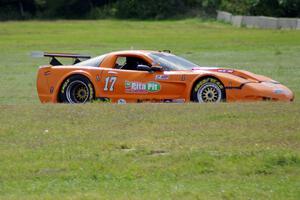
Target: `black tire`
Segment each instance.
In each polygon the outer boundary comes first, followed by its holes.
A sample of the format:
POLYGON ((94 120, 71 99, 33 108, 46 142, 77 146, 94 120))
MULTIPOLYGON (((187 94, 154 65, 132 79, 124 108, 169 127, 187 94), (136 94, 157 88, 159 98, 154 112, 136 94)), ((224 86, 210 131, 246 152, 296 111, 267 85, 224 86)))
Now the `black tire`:
POLYGON ((226 101, 226 95, 225 88, 221 82, 217 79, 212 77, 208 77, 201 80, 196 84, 195 85, 192 92, 192 101, 200 103, 216 103, 226 101))
POLYGON ((84 76, 80 75, 73 75, 65 80, 62 85, 59 94, 59 101, 62 103, 79 104, 83 104, 92 101, 94 98, 94 89, 92 84, 89 79, 84 76))

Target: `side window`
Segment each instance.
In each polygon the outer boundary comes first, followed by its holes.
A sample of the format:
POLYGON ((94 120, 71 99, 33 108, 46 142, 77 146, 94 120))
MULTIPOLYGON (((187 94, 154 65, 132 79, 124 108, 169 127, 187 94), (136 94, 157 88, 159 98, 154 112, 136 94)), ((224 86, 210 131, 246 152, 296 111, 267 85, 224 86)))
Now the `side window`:
POLYGON ((145 65, 152 66, 149 63, 142 59, 137 57, 127 56, 119 56, 116 61, 115 66, 115 68, 125 70, 137 70, 137 66, 140 65, 145 65))
POLYGON ((126 63, 126 57, 119 56, 116 61, 115 68, 117 69, 121 69, 126 63))

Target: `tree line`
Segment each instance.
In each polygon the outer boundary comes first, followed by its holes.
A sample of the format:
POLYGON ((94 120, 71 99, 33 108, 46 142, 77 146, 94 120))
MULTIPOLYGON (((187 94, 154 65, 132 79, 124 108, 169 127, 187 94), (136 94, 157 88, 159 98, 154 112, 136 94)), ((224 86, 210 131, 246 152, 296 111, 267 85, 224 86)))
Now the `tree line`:
POLYGON ((0 0, 0 20, 36 19, 90 19, 113 18, 136 19, 157 19, 176 18, 200 16, 203 17, 211 17, 215 16, 217 10, 223 10, 231 12, 234 14, 249 15, 261 15, 279 17, 300 17, 300 0, 0 0))

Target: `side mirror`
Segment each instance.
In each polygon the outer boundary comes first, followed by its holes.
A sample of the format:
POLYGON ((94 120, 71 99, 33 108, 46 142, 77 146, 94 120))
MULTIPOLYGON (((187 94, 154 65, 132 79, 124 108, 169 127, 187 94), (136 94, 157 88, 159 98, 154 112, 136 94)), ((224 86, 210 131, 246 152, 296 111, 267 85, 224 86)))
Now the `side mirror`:
POLYGON ((161 71, 159 72, 163 71, 163 68, 161 66, 157 65, 153 66, 151 68, 152 71, 161 71))
POLYGON ((148 72, 152 71, 152 68, 146 65, 138 65, 137 68, 137 70, 142 71, 148 71, 148 72))

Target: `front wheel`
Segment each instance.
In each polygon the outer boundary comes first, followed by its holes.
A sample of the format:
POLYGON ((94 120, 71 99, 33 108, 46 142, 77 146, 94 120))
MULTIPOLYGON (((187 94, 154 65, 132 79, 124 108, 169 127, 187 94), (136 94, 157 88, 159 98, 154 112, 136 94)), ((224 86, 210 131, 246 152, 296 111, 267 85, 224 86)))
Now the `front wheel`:
POLYGON ((63 84, 62 85, 60 92, 60 100, 62 103, 81 104, 89 102, 93 100, 94 96, 94 90, 92 84, 89 80, 89 79, 83 76, 79 75, 74 75, 65 80, 63 84))
POLYGON ((226 99, 225 89, 222 83, 218 80, 216 78, 208 77, 198 82, 195 86, 192 93, 192 99, 194 102, 205 103, 217 103, 223 101, 227 100, 226 99))

